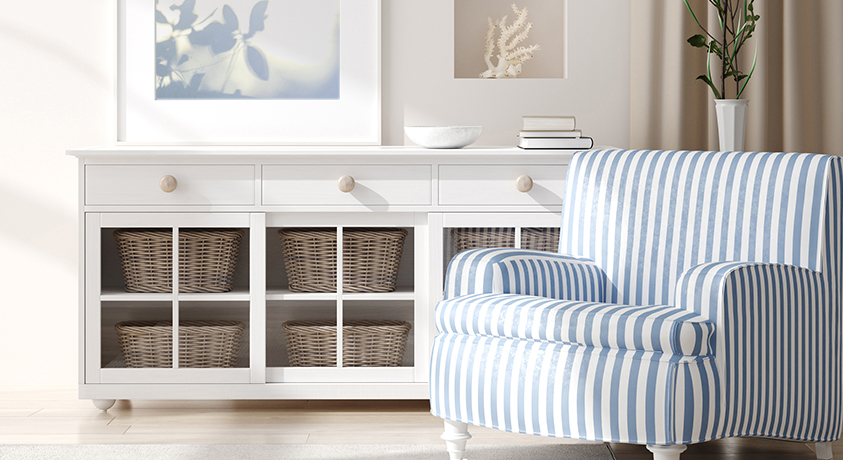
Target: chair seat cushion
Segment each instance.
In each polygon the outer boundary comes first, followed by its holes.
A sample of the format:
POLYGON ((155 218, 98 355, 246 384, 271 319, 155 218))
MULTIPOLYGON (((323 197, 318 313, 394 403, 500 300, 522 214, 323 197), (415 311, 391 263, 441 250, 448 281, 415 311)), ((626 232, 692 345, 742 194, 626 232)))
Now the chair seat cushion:
POLYGON ((637 350, 687 356, 704 356, 713 353, 714 323, 697 314, 671 306, 636 306, 562 300, 513 294, 475 294, 444 300, 437 305, 435 315, 438 329, 442 332, 481 336, 494 336, 579 345, 597 348, 637 350))

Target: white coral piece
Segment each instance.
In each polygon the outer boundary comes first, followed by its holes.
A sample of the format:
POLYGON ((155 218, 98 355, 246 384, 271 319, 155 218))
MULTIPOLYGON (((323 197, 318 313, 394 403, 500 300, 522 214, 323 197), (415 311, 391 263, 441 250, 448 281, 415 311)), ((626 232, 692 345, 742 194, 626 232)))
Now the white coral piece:
POLYGON ((537 43, 528 47, 516 47, 527 38, 532 27, 532 23, 526 23, 527 13, 527 8, 519 9, 514 2, 511 6, 516 15, 515 21, 510 25, 506 26, 507 15, 494 22, 489 16, 488 21, 489 27, 486 36, 486 45, 484 59, 488 67, 486 71, 480 74, 480 78, 515 78, 521 71, 522 63, 532 58, 535 51, 541 48, 537 43), (498 49, 497 60, 497 65, 493 64, 492 57, 496 48, 498 49), (496 29, 500 29, 500 35, 497 40, 494 39, 496 29))

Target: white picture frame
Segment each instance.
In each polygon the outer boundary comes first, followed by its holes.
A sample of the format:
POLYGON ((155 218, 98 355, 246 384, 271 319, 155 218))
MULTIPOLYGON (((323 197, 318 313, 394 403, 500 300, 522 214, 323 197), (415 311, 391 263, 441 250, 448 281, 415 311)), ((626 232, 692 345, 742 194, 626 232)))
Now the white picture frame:
POLYGON ((381 145, 381 0, 340 0, 340 98, 331 100, 277 99, 245 100, 195 99, 155 100, 155 0, 117 0, 116 81, 115 144, 123 145, 381 145))

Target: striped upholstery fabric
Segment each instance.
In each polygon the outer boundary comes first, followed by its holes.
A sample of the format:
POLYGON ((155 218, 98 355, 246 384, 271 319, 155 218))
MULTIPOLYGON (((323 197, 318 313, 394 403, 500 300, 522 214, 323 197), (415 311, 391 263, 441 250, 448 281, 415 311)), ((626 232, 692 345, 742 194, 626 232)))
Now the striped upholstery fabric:
MULTIPOLYGON (((715 362, 722 378, 716 383, 722 389, 720 405, 724 410, 703 435, 709 438, 744 435, 777 437, 817 441, 833 441, 840 436, 841 354, 840 267, 825 266, 821 273, 797 267, 775 264, 743 263, 710 263, 695 269, 694 288, 686 288, 680 302, 685 309, 699 311, 716 321, 718 332, 714 346, 715 362), (690 294, 690 289, 695 289, 699 295, 690 294)), ((840 249, 839 235, 825 240, 840 249)), ((840 232, 839 222, 833 232, 840 232)))
POLYGON ((569 170, 558 257, 555 265, 535 254, 510 249, 466 251, 452 261, 447 274, 445 300, 436 307, 436 323, 440 333, 434 341, 430 377, 432 414, 448 419, 517 432, 615 442, 668 445, 693 443, 730 436, 765 436, 826 443, 840 437, 843 396, 843 301, 843 160, 831 156, 775 153, 632 151, 613 150, 576 153, 569 170))
POLYGON ((474 249, 461 252, 452 259, 448 267, 445 281, 444 298, 448 299, 457 296, 478 293, 509 293, 541 296, 550 298, 589 301, 605 301, 605 296, 607 280, 603 271, 590 260, 540 251, 520 249, 474 249))
POLYGON ((436 325, 440 332, 470 335, 519 338, 594 347, 663 352, 679 355, 695 356, 708 355, 715 324, 695 313, 669 306, 651 306, 645 307, 617 305, 602 303, 561 300, 510 294, 475 294, 454 298, 440 303, 435 310, 436 325), (647 334, 640 334, 641 330, 651 331, 647 334))
POLYGON ((583 347, 568 344, 457 334, 439 334, 434 341, 430 380, 432 413, 439 417, 512 432, 613 442, 648 444, 685 444, 707 440, 700 437, 677 438, 677 433, 685 434, 685 419, 692 432, 695 423, 711 424, 710 417, 719 418, 717 385, 692 385, 717 379, 717 371, 711 356, 690 360, 660 353, 605 348, 583 347), (700 422, 691 422, 694 412, 700 422))
POLYGON ((819 270, 820 263, 828 165, 833 157, 821 155, 730 152, 679 152, 614 150, 581 152, 575 156, 568 171, 560 241, 560 253, 589 258, 604 270, 611 281, 607 298, 608 302, 636 305, 674 305, 675 283, 683 272, 699 264, 716 261, 745 261, 778 263, 819 270))

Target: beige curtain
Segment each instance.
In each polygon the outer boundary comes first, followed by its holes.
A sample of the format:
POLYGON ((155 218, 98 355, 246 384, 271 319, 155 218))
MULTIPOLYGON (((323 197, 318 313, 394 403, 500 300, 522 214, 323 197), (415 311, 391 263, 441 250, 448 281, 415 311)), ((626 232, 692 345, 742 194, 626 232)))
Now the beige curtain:
MULTIPOLYGON (((755 35, 741 54, 741 66, 749 72, 754 48, 754 40, 758 40, 758 60, 755 72, 742 97, 750 100, 747 124, 746 151, 795 151, 843 155, 843 0, 755 0, 755 8, 760 17, 755 35)), ((705 72, 705 51, 690 46, 685 40, 700 31, 681 0, 632 0, 631 73, 631 148, 640 148, 717 150, 718 144, 713 95, 704 82, 694 82, 695 77, 705 72)), ((707 0, 691 0, 696 15, 712 32, 719 29, 713 7, 709 8, 707 0)), ((734 85, 730 86, 727 95, 734 98, 734 85)))

